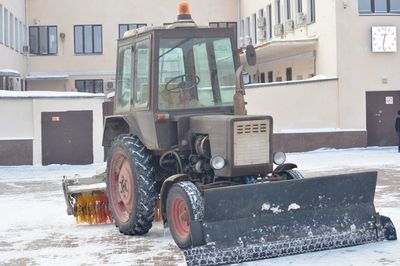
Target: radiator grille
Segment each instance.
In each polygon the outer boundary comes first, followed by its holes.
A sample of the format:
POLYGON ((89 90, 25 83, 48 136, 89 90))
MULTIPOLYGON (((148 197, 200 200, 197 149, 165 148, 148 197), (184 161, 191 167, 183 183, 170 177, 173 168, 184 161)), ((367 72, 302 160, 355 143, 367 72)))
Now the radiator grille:
POLYGON ((269 162, 269 120, 252 120, 250 121, 238 121, 234 122, 234 165, 236 166, 256 164, 265 164, 269 162))

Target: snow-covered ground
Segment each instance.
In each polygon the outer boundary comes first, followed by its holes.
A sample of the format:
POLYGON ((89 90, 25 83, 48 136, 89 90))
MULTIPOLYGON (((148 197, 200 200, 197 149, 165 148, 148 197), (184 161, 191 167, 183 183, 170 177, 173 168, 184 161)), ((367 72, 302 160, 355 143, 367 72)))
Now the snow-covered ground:
MULTIPOLYGON (((155 223, 147 236, 125 236, 119 233, 113 225, 76 225, 73 217, 67 215, 60 181, 64 175, 71 176, 77 173, 83 176, 94 175, 97 169, 104 167, 104 163, 85 166, 34 166, 0 167, 0 265, 165 265, 185 265, 183 254, 175 245, 169 233, 168 229, 164 229, 160 223, 155 223)), ((338 174, 371 170, 378 170, 379 176, 375 202, 376 208, 381 214, 389 216, 395 224, 396 228, 400 231, 400 155, 395 147, 383 148, 375 147, 366 149, 328 150, 320 150, 312 152, 288 154, 288 162, 293 162, 299 165, 299 169, 308 177, 329 174, 338 174)), ((400 241, 385 241, 368 245, 297 255, 248 263, 244 265, 346 265, 362 266, 367 265, 400 265, 400 241)))

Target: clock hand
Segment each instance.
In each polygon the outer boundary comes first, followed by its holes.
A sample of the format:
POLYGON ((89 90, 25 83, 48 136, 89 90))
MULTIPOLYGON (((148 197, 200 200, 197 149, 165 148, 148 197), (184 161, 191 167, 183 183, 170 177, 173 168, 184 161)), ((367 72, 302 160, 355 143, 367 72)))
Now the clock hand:
POLYGON ((387 33, 383 34, 382 33, 383 39, 383 48, 382 46, 383 50, 385 46, 385 41, 387 34, 387 33))

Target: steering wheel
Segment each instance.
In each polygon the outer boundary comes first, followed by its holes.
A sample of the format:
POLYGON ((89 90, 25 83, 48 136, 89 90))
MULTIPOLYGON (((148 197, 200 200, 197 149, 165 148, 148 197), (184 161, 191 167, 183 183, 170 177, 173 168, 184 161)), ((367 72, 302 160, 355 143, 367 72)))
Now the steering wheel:
POLYGON ((195 75, 195 81, 192 83, 191 84, 186 81, 185 79, 188 75, 183 74, 185 75, 180 75, 175 77, 168 81, 165 85, 165 90, 166 90, 173 93, 179 93, 183 90, 190 90, 195 87, 199 84, 200 80, 199 76, 195 75), (175 81, 179 80, 180 78, 180 81, 175 87, 169 88, 169 85, 175 81))

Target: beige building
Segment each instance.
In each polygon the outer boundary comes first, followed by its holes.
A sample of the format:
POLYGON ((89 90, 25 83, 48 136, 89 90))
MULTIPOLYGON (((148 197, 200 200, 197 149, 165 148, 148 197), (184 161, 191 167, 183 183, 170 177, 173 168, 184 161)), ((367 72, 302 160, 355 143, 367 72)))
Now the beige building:
POLYGON ((27 66, 26 53, 24 53, 24 46, 26 50, 27 40, 26 6, 25 0, 1 0, 0 3, 0 90, 20 90, 21 87, 24 88, 24 80, 27 73, 27 66))
POLYGON ((400 76, 397 72, 400 67, 400 54, 397 38, 400 25, 400 1, 360 0, 356 1, 314 0, 277 0, 255 1, 241 1, 239 39, 242 46, 251 43, 256 46, 258 64, 254 67, 247 67, 252 83, 262 83, 248 86, 247 95, 249 113, 270 113, 275 119, 275 128, 278 138, 295 142, 291 150, 310 148, 343 146, 395 145, 394 119, 400 107, 400 76), (289 138, 296 132, 296 138, 289 138))
MULTIPOLYGON (((400 77, 395 71, 400 68, 400 58, 397 39, 400 22, 400 0, 235 0, 201 1, 189 0, 192 16, 199 25, 218 27, 232 27, 236 28, 238 47, 244 47, 250 43, 256 47, 258 64, 254 67, 244 66, 250 77, 246 98, 250 114, 271 114, 274 118, 277 145, 288 151, 312 149, 322 147, 344 147, 374 145, 394 145, 396 136, 392 129, 393 118, 400 107, 400 77)), ((121 0, 116 2, 103 0, 67 1, 41 0, 0 0, 1 15, 0 32, 0 78, 5 89, 105 92, 113 88, 116 56, 116 41, 126 30, 147 25, 161 25, 175 20, 179 0, 157 1, 147 1, 121 0), (5 43, 5 35, 19 44, 17 49, 5 43), (11 12, 15 24, 20 26, 11 28, 11 12), (29 39, 29 47, 25 45, 29 39)))
MULTIPOLYGON (((28 17, 30 33, 30 48, 31 54, 29 60, 28 90, 52 89, 65 91, 78 90, 90 92, 98 92, 111 87, 115 78, 115 68, 117 44, 116 40, 121 37, 126 30, 144 26, 156 26, 175 21, 179 0, 157 1, 144 1, 122 0, 117 1, 95 0, 77 1, 29 0, 28 5, 28 17), (49 42, 49 47, 42 47, 40 35, 42 30, 47 31, 49 42)), ((210 5, 210 1, 189 1, 193 17, 199 25, 207 25, 216 18, 222 21, 237 21, 236 5, 232 5, 232 0, 219 0, 210 5)))

